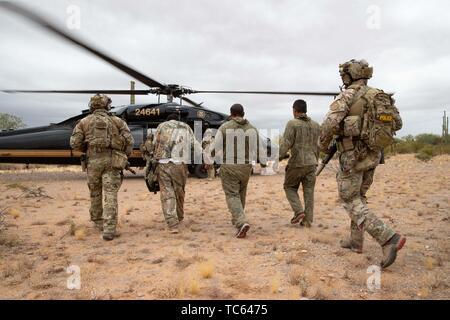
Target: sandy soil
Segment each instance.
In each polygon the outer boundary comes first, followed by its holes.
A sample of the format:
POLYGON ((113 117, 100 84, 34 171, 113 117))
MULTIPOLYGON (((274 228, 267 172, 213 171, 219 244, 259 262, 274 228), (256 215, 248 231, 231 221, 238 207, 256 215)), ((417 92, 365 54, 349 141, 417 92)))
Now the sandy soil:
POLYGON ((252 227, 246 239, 235 239, 219 179, 211 182, 192 178, 187 181, 186 218, 179 235, 172 235, 167 231, 160 208, 159 196, 148 192, 141 177, 126 177, 119 194, 119 227, 121 237, 111 242, 105 242, 89 222, 89 196, 84 174, 77 168, 40 169, 14 172, 6 171, 0 173, 0 208, 7 208, 6 229, 0 233, 0 298, 7 299, 271 299, 435 299, 450 299, 450 157, 438 157, 427 163, 421 162, 409 155, 392 157, 377 170, 374 184, 369 193, 369 206, 382 218, 409 238, 395 264, 381 274, 381 289, 372 291, 367 288, 368 267, 380 263, 381 248, 367 235, 363 254, 359 255, 340 248, 337 242, 348 234, 349 220, 337 198, 336 184, 332 166, 323 172, 316 185, 315 225, 309 230, 289 225, 291 212, 282 187, 284 173, 273 176, 254 175, 251 179, 248 192, 247 215, 252 227), (70 276, 65 269, 72 265, 80 266, 81 290, 69 290, 66 285, 70 276))

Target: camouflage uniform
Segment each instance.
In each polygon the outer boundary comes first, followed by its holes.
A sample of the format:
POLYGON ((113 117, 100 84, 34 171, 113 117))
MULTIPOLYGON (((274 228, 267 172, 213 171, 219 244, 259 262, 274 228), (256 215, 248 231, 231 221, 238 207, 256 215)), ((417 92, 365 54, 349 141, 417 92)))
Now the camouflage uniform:
POLYGON ((145 142, 140 146, 140 150, 142 154, 142 158, 146 161, 146 169, 145 167, 146 176, 148 175, 153 158, 154 146, 153 142, 154 138, 154 136, 151 131, 147 134, 147 138, 145 142))
POLYGON ((100 119, 101 124, 110 121, 112 133, 120 142, 122 151, 128 156, 132 151, 134 140, 126 123, 121 119, 110 114, 104 109, 94 109, 92 113, 78 122, 73 132, 69 142, 73 150, 87 152, 88 163, 87 166, 88 184, 91 199, 90 214, 91 220, 95 223, 98 228, 103 230, 103 234, 108 236, 115 235, 117 223, 118 207, 117 194, 121 184, 121 171, 113 168, 111 164, 113 150, 110 142, 100 147, 96 144, 104 128, 95 127, 100 119), (102 197, 104 194, 104 206, 102 203, 102 197))
MULTIPOLYGON (((379 164, 381 157, 381 152, 377 152, 369 149, 363 141, 355 139, 353 149, 345 151, 343 147, 338 147, 340 167, 337 177, 339 196, 344 203, 344 207, 351 218, 351 242, 353 247, 362 250, 364 230, 368 232, 382 246, 385 244, 394 236, 395 232, 386 224, 381 220, 368 208, 364 199, 365 194, 372 181, 375 168, 379 164)), ((361 79, 354 82, 344 91, 340 94, 330 106, 330 110, 326 116, 321 128, 321 133, 319 143, 321 151, 327 151, 330 143, 334 136, 341 136, 341 124, 350 112, 350 108, 356 99, 355 97, 363 87, 367 87, 367 80, 361 79)), ((395 130, 399 130, 402 125, 401 117, 395 118, 395 130)))
POLYGON ((235 117, 225 123, 219 128, 215 138, 215 148, 216 162, 221 163, 220 172, 221 183, 225 194, 228 208, 232 216, 231 223, 239 230, 247 221, 244 210, 245 206, 247 187, 252 170, 252 161, 258 160, 259 142, 259 134, 256 128, 251 125, 247 120, 240 117, 235 117), (239 132, 250 135, 255 137, 253 146, 249 139, 245 139, 245 143, 239 146, 239 141, 235 144, 232 151, 230 146, 228 149, 232 152, 227 152, 227 145, 231 145, 233 142, 227 141, 227 135, 234 132, 239 132))
POLYGON ((204 134, 204 137, 202 141, 202 147, 204 151, 204 161, 208 166, 207 172, 208 176, 208 180, 213 180, 215 177, 215 172, 213 155, 214 141, 214 137, 211 129, 207 129, 204 134))
POLYGON ((185 187, 187 179, 187 169, 186 164, 191 162, 191 155, 192 147, 201 150, 201 146, 195 138, 191 128, 185 123, 175 120, 171 120, 160 124, 156 131, 154 139, 154 149, 153 153, 154 157, 158 162, 158 167, 156 172, 160 188, 160 195, 163 213, 168 226, 172 229, 177 227, 179 222, 184 219, 184 207, 185 187))
POLYGON ((314 195, 314 190, 316 178, 315 173, 319 152, 317 144, 320 129, 319 125, 304 114, 288 122, 280 145, 280 160, 284 159, 287 155, 287 153, 290 149, 291 155, 286 170, 284 185, 285 194, 294 212, 294 217, 305 212, 305 217, 302 222, 305 225, 310 225, 313 221, 314 195), (302 184, 305 204, 304 210, 298 194, 299 185, 302 184))
POLYGON ((149 161, 153 159, 154 144, 153 146, 154 134, 153 136, 152 132, 149 132, 147 136, 147 138, 145 142, 140 146, 140 150, 142 154, 142 158, 148 162, 149 161))
POLYGON ((366 195, 371 186, 373 182, 375 170, 375 168, 371 169, 369 169, 364 172, 361 185, 360 193, 363 201, 367 204, 367 197, 366 195))

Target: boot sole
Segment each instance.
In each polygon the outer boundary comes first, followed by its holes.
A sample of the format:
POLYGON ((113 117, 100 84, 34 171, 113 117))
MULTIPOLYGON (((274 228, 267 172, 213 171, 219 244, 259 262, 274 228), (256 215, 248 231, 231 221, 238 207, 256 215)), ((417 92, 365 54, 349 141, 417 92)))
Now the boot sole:
POLYGON ((394 263, 397 257, 397 252, 401 250, 405 244, 406 243, 406 239, 405 237, 401 237, 400 241, 397 244, 393 251, 390 255, 388 259, 382 264, 382 268, 384 269, 388 267, 394 263))
POLYGON ((238 238, 245 238, 246 236, 246 234, 250 228, 250 227, 251 226, 247 225, 245 226, 240 230, 236 236, 238 238))
POLYGON ((305 217, 305 214, 300 214, 296 217, 291 219, 291 224, 297 224, 302 222, 305 217))
POLYGON ((397 252, 401 250, 405 244, 406 242, 406 238, 404 237, 402 237, 397 245, 397 252))

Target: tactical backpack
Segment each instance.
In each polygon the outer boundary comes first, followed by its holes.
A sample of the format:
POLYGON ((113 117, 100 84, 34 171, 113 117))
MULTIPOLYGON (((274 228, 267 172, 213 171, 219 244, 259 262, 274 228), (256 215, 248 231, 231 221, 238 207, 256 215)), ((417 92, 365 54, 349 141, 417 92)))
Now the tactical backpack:
POLYGON ((349 116, 344 121, 344 136, 358 136, 371 150, 380 151, 386 147, 394 143, 395 127, 395 118, 399 115, 397 110, 394 105, 394 101, 390 95, 379 89, 371 88, 366 86, 361 88, 355 97, 354 102, 350 108, 349 116))
POLYGON ((99 151, 107 149, 112 149, 112 167, 115 169, 121 170, 125 169, 128 164, 128 158, 124 152, 125 142, 124 138, 120 135, 119 128, 112 118, 108 115, 93 114, 92 121, 90 138, 88 142, 90 148, 93 148, 99 151))
POLYGON ((111 147, 112 129, 112 124, 108 116, 97 114, 93 114, 91 117, 91 126, 90 124, 91 131, 89 136, 88 144, 90 148, 93 148, 98 150, 110 148, 111 147))

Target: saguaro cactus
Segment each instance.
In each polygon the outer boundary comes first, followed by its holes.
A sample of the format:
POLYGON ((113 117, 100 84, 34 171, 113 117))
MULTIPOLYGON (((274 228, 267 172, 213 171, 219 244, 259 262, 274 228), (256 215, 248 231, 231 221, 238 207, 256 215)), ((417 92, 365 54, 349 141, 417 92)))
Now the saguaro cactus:
POLYGON ((449 120, 447 114, 446 116, 446 111, 444 111, 443 121, 442 130, 442 136, 445 141, 448 141, 449 138, 448 131, 449 120))

